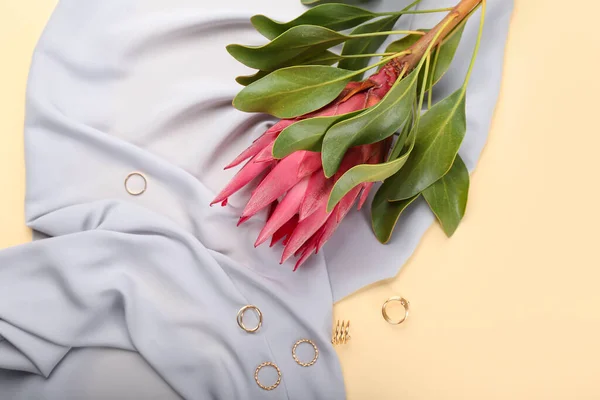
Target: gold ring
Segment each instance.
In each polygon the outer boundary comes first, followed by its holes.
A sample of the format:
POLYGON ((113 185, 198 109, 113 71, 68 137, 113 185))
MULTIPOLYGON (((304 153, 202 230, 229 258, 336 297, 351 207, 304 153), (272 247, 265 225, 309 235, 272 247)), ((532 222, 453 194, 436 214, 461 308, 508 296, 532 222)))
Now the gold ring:
POLYGON ((263 319, 262 313, 256 306, 252 305, 246 305, 239 310, 237 314, 237 322, 241 329, 249 333, 253 333, 259 330, 262 325, 263 319), (246 327, 243 322, 243 316, 245 312, 250 309, 254 310, 257 315, 259 320, 257 326, 251 329, 246 327))
POLYGON ((332 339, 331 343, 335 345, 346 344, 351 338, 349 331, 350 331, 350 320, 347 321, 343 320, 337 320, 336 326, 333 332, 332 339))
POLYGON ((389 323, 394 325, 398 325, 405 321, 408 318, 410 302, 403 298, 398 296, 394 296, 385 301, 382 307, 382 314, 384 319, 389 323), (389 303, 394 301, 398 301, 403 306, 405 311, 404 316, 401 320, 395 321, 390 318, 387 313, 386 308, 389 303))
POLYGON ((308 367, 313 365, 315 364, 317 360, 319 355, 319 351, 317 347, 314 342, 308 339, 302 339, 297 341, 294 345, 292 349, 292 356, 296 363, 304 367, 308 367), (301 362, 297 357, 296 353, 297 347, 302 343, 309 343, 313 347, 315 354, 313 360, 308 363, 301 362))
POLYGON ((147 180, 145 176, 142 173, 138 172, 133 172, 129 174, 128 174, 126 178, 125 177, 124 185, 127 192, 128 193, 133 196, 138 196, 142 194, 146 191, 147 187, 147 180), (136 192, 133 191, 129 189, 128 184, 129 179, 134 176, 138 176, 141 177, 144 183, 143 188, 136 192))
POLYGON ((278 387, 281 381, 281 372, 277 365, 271 362, 264 362, 258 366, 255 372, 254 377, 256 382, 259 387, 265 390, 270 391, 278 387), (277 371, 278 377, 277 381, 272 385, 270 386, 264 386, 259 380, 258 376, 259 372, 262 368, 267 366, 271 366, 272 367, 277 371))

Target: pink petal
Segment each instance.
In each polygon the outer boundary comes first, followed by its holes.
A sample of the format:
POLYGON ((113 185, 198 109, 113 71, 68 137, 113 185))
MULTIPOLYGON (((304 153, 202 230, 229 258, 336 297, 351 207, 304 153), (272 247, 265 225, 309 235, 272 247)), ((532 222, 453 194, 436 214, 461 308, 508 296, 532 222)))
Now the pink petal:
POLYGON ((316 236, 313 235, 313 236, 309 241, 303 251, 301 256, 296 263, 294 267, 293 271, 296 271, 298 268, 300 266, 311 256, 316 249, 318 240, 317 241, 316 236))
POLYGON ((327 213, 326 210, 325 203, 323 206, 318 208, 314 213, 304 220, 299 222, 299 223, 292 234, 284 250, 281 262, 282 263, 291 257, 306 241, 322 227, 331 213, 327 213))
POLYGON ((295 215, 297 214, 308 184, 309 178, 306 177, 288 191, 282 201, 278 204, 273 213, 268 219, 265 225, 261 231, 255 243, 255 247, 263 243, 295 215))
POLYGON ((370 92, 366 99, 366 108, 371 107, 380 102, 382 98, 380 97, 376 94, 372 92, 370 92))
POLYGON ((316 253, 320 250, 325 243, 329 240, 343 219, 348 213, 350 211, 360 192, 361 186, 359 186, 354 188, 340 200, 334 209, 333 212, 324 225, 317 242, 316 253))
POLYGON ((369 80, 375 83, 378 86, 369 90, 370 94, 375 96, 380 99, 384 97, 391 88, 397 79, 398 75, 393 65, 388 64, 377 73, 369 77, 369 80))
POLYGON ((299 248, 299 249, 295 251, 294 256, 295 257, 297 257, 303 253, 306 248, 307 248, 310 240, 306 242, 299 248))
POLYGON ((311 118, 319 116, 329 116, 341 114, 338 110, 338 106, 344 102, 343 100, 347 95, 361 86, 362 86, 362 82, 349 82, 337 98, 331 103, 318 110, 302 116, 302 119, 311 118))
POLYGON ((346 101, 354 96, 359 93, 363 93, 374 87, 378 85, 374 82, 368 79, 359 83, 352 88, 346 87, 348 89, 344 91, 344 95, 339 101, 340 104, 346 101))
POLYGON ((357 209, 360 210, 363 206, 368 198, 369 193, 372 188, 374 184, 374 182, 367 182, 362 185, 362 190, 363 188, 358 204, 357 209))
POLYGON ((323 231, 317 243, 316 253, 318 252, 324 244, 328 241, 342 221, 344 217, 348 214, 360 191, 360 187, 357 187, 347 194, 334 209, 333 213, 324 226, 323 231))
POLYGON ((339 105, 337 114, 339 115, 363 109, 366 107, 367 99, 367 93, 357 93, 347 100, 339 105))
POLYGON ((306 191, 299 210, 299 216, 301 222, 309 216, 320 206, 326 202, 333 186, 333 181, 325 177, 322 170, 318 170, 311 175, 306 191))
POLYGON ((271 206, 270 208, 267 216, 267 220, 272 216, 277 207, 279 203, 276 199, 272 204, 271 202, 271 206))
POLYGON ((337 211, 336 215, 336 219, 339 223, 346 216, 351 209, 357 198, 360 193, 361 186, 359 185, 346 194, 340 201, 336 207, 337 211))
POLYGON ((241 216, 252 216, 281 196, 305 177, 311 174, 321 166, 320 153, 301 151, 297 151, 279 161, 270 173, 266 176, 255 190, 244 210, 241 216))
POLYGON ((293 271, 296 271, 312 254, 312 253, 307 251, 302 254, 302 255, 298 260, 295 265, 293 269, 293 271))
POLYGON ((362 85, 362 82, 349 82, 346 86, 342 92, 339 96, 340 98, 344 98, 350 92, 358 88, 362 85))
POLYGON ((267 162, 255 163, 253 159, 252 159, 246 163, 246 164, 232 179, 227 185, 216 197, 211 203, 211 205, 226 201, 227 198, 249 183, 263 172, 276 163, 275 161, 267 162))
POLYGON ((262 151, 255 156, 253 160, 257 163, 268 162, 275 160, 272 153, 272 145, 269 146, 269 151, 262 151))
POLYGON ((271 247, 283 238, 284 238, 283 244, 286 245, 290 235, 298 224, 298 217, 299 216, 295 215, 289 220, 273 234, 270 246, 271 247))
POLYGON ((337 172, 333 175, 333 180, 336 181, 341 178, 343 174, 353 167, 361 163, 363 156, 363 151, 361 147, 353 147, 348 150, 344 156, 340 165, 337 172))
POLYGON ((302 161, 298 169, 298 179, 301 179, 305 177, 309 176, 322 167, 321 157, 321 153, 317 152, 301 151, 301 153, 304 153, 302 161))
POLYGON ((245 222, 251 218, 249 217, 240 217, 237 224, 238 227, 245 222))
POLYGON ((332 235, 339 225, 337 218, 337 205, 336 208, 325 224, 322 228, 322 231, 319 237, 316 248, 316 254, 321 249, 324 244, 332 235))
POLYGON ((228 169, 238 165, 245 160, 258 154, 266 146, 270 143, 274 141, 281 131, 296 121, 292 119, 285 120, 281 120, 270 128, 262 135, 258 138, 245 150, 229 164, 224 169, 228 169))
POLYGON ((256 155, 253 159, 253 162, 258 163, 262 163, 267 162, 276 161, 272 154, 274 142, 273 140, 272 142, 268 144, 258 153, 256 155))
POLYGON ((321 109, 317 110, 302 117, 302 119, 306 119, 321 116, 329 116, 336 115, 337 113, 338 106, 337 102, 334 102, 330 104, 321 109))

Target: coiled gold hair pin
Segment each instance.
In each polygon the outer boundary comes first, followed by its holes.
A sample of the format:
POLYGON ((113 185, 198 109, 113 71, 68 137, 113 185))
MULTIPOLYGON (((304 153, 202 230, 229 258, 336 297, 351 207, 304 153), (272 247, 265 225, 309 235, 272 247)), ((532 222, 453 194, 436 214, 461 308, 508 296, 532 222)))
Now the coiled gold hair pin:
POLYGON ((338 320, 332 337, 332 344, 336 345, 345 344, 351 339, 350 332, 349 334, 350 326, 350 321, 338 320))

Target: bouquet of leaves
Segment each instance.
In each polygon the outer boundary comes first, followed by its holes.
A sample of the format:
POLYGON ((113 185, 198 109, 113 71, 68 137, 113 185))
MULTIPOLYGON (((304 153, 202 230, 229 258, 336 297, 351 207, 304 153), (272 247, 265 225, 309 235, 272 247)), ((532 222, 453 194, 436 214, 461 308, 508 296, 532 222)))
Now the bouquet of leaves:
POLYGON ((328 240, 356 202, 358 210, 364 205, 375 182, 382 182, 371 204, 372 231, 381 243, 389 241, 401 213, 420 196, 424 197, 449 237, 453 234, 465 212, 469 183, 469 174, 458 152, 466 131, 465 99, 467 86, 479 47, 485 17, 485 0, 461 0, 454 8, 416 11, 412 9, 420 0, 400 11, 377 13, 347 4, 321 4, 285 24, 257 14, 251 20, 256 30, 271 41, 263 46, 230 45, 226 48, 236 60, 258 71, 254 75, 237 77, 237 82, 244 86, 232 103, 240 111, 268 113, 280 119, 225 168, 231 168, 247 162, 212 202, 226 204, 229 196, 254 181, 259 181, 239 218, 242 223, 263 209, 268 209, 268 218, 255 244, 259 245, 271 238, 271 246, 283 239, 284 248, 281 262, 297 255, 296 268, 328 240), (480 7, 482 8, 479 32, 471 63, 462 86, 444 100, 432 105, 432 88, 440 81, 451 64, 467 20, 480 7), (411 31, 392 30, 402 14, 445 12, 445 16, 434 28, 411 31), (383 53, 376 53, 389 35, 401 35, 383 53), (377 72, 362 81, 363 74, 375 68, 377 72), (341 43, 343 47, 339 55, 330 50, 341 43))

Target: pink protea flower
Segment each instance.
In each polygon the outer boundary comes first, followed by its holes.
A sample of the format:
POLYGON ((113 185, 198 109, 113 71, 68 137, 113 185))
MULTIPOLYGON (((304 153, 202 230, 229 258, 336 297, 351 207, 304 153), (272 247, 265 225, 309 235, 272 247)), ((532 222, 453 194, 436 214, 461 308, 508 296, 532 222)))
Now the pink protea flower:
POLYGON ((225 168, 230 168, 250 159, 210 204, 220 203, 225 206, 229 197, 263 173, 267 172, 253 192, 240 217, 240 224, 271 205, 269 216, 256 241, 255 247, 271 238, 271 246, 283 239, 284 248, 281 263, 295 255, 299 257, 294 270, 306 261, 311 254, 318 252, 333 233, 358 199, 358 210, 364 205, 373 183, 365 183, 356 187, 343 197, 331 212, 326 211, 328 198, 334 184, 344 173, 354 166, 367 163, 376 164, 384 162, 391 144, 391 139, 352 148, 347 151, 336 174, 330 178, 326 178, 322 168, 320 152, 297 151, 280 160, 274 158, 272 152, 274 141, 284 129, 299 120, 319 116, 340 115, 370 107, 379 102, 390 89, 398 77, 398 68, 389 63, 377 73, 362 82, 350 82, 334 102, 319 110, 297 118, 281 120, 270 128, 225 168))

